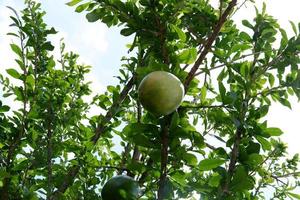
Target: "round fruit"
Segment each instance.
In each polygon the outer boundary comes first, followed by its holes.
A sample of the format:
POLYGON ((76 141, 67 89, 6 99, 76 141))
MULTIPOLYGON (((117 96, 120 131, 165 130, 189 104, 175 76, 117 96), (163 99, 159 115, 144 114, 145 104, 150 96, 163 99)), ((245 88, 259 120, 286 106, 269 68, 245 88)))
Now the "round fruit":
POLYGON ((138 183, 132 178, 124 175, 120 175, 112 178, 107 182, 105 184, 101 192, 102 199, 105 200, 135 200, 138 198, 139 192, 139 188, 138 183))
POLYGON ((147 75, 141 82, 139 86, 138 91, 139 99, 144 108, 150 112, 158 116, 167 115, 171 113, 177 109, 181 103, 184 96, 184 89, 183 85, 179 79, 171 73, 163 71, 156 71, 147 75))

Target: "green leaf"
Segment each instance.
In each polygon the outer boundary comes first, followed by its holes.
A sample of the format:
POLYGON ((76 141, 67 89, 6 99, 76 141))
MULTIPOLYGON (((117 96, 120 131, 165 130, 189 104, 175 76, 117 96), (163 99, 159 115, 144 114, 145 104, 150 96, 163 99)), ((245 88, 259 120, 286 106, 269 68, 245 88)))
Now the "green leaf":
POLYGON ((271 74, 268 74, 268 78, 270 86, 272 87, 273 86, 275 81, 275 76, 274 78, 273 74, 269 73, 271 74))
POLYGON ((251 67, 249 63, 247 62, 245 62, 241 65, 240 72, 243 77, 247 77, 250 71, 250 67, 251 67))
POLYGON ((200 161, 199 165, 199 169, 203 171, 207 171, 215 168, 218 167, 226 162, 226 160, 222 159, 214 158, 210 158, 212 159, 205 159, 201 161, 200 161))
POLYGON ((41 47, 41 49, 45 50, 52 51, 54 50, 54 46, 50 43, 52 42, 47 41, 49 42, 45 42, 41 47))
POLYGON ((271 143, 269 141, 262 137, 257 135, 257 136, 254 137, 258 140, 257 141, 262 145, 263 150, 267 151, 271 150, 271 143))
POLYGON ((300 200, 300 194, 297 194, 289 192, 288 193, 289 196, 294 198, 300 200))
POLYGON ((255 142, 250 141, 248 146, 247 146, 246 150, 248 154, 257 153, 261 152, 260 151, 260 145, 257 143, 253 143, 255 142))
POLYGON ((283 134, 282 130, 278 128, 270 127, 272 128, 269 128, 265 129, 265 132, 271 136, 279 136, 283 134))
POLYGON ((186 40, 186 36, 184 32, 178 27, 172 24, 170 25, 172 29, 176 32, 179 38, 182 42, 185 42, 186 40))
POLYGON ((76 7, 75 12, 80 13, 86 9, 90 4, 90 2, 89 2, 82 4, 76 7))
POLYGON ((189 153, 185 153, 183 156, 183 158, 187 163, 188 165, 192 166, 196 166, 198 163, 197 157, 193 154, 189 153))
POLYGON ((231 52, 235 52, 244 51, 251 48, 251 45, 247 44, 238 44, 234 45, 231 49, 231 52))
POLYGON ((252 178, 248 176, 248 175, 244 167, 242 166, 238 166, 234 174, 233 179, 230 185, 230 187, 232 191, 241 192, 243 191, 252 189, 254 185, 254 182, 252 178))
POLYGON ((10 110, 10 107, 5 105, 4 106, 0 106, 0 113, 6 112, 10 110))
POLYGON ((30 75, 26 77, 26 83, 32 87, 32 89, 35 85, 35 81, 33 75, 30 75))
POLYGON ((14 44, 10 44, 11 48, 18 56, 22 57, 22 51, 19 46, 18 46, 14 44))
POLYGON ((19 79, 21 75, 20 75, 18 71, 12 68, 8 69, 5 71, 11 76, 14 78, 19 79))
POLYGON ((7 177, 10 177, 10 174, 7 172, 6 171, 4 168, 0 168, 0 180, 2 180, 7 177))
POLYGON ((288 44, 288 39, 286 31, 283 29, 279 29, 281 33, 282 38, 281 39, 281 47, 279 48, 283 48, 287 46, 286 45, 288 44))
POLYGON ((208 184, 213 187, 218 187, 222 178, 222 176, 217 173, 213 173, 211 177, 209 179, 208 184))
POLYGON ((123 129, 122 134, 122 136, 127 136, 131 141, 140 146, 152 148, 160 148, 160 146, 155 139, 156 138, 158 137, 159 133, 157 126, 150 124, 133 123, 128 125, 123 129))
POLYGON ((201 93, 199 94, 201 94, 200 98, 201 102, 204 102, 206 98, 207 92, 207 90, 206 86, 203 86, 201 89, 201 93))
POLYGON ((240 36, 244 41, 251 42, 252 38, 251 40, 251 37, 249 36, 250 35, 245 32, 241 32, 240 35, 240 36))
POLYGON ((298 31, 294 22, 293 21, 289 21, 292 27, 293 31, 295 34, 296 35, 298 35, 298 31))
POLYGON ((145 147, 148 148, 159 149, 160 147, 160 145, 156 142, 149 140, 149 138, 143 134, 138 134, 134 136, 129 139, 135 144, 139 146, 145 147))
POLYGON ((222 82, 223 81, 218 81, 220 95, 223 103, 224 102, 226 98, 225 94, 226 96, 226 89, 222 82))
POLYGON ((73 6, 81 2, 82 1, 84 0, 73 0, 67 3, 66 4, 66 5, 71 6, 73 6))
POLYGON ((179 127, 178 126, 180 120, 178 112, 174 112, 172 115, 171 123, 170 126, 170 130, 175 130, 179 127))
POLYGON ((258 164, 262 163, 263 159, 264 158, 260 155, 256 153, 252 153, 254 154, 250 154, 248 157, 248 161, 247 159, 246 163, 252 166, 256 166, 258 164))
POLYGON ((127 165, 127 167, 130 171, 135 172, 141 173, 145 170, 145 166, 144 164, 140 162, 133 161, 131 162, 127 165))
POLYGON ((136 32, 135 31, 135 30, 131 28, 125 28, 123 29, 122 29, 120 33, 124 36, 128 36, 136 32))
POLYGON ((242 20, 242 24, 247 27, 251 29, 253 29, 254 28, 252 24, 247 20, 242 20))
POLYGON ((269 110, 269 106, 268 105, 264 105, 260 107, 257 109, 257 113, 258 111, 260 115, 259 117, 261 118, 267 115, 267 114, 269 110))
POLYGON ((175 171, 174 173, 170 174, 172 180, 173 180, 178 184, 181 186, 186 186, 187 182, 186 178, 186 174, 182 171, 175 171))
POLYGON ((289 101, 290 100, 288 100, 285 98, 279 98, 278 101, 283 105, 289 108, 290 109, 292 109, 291 105, 289 101))
POLYGON ((100 19, 100 15, 99 15, 97 10, 93 10, 93 11, 87 14, 86 13, 86 17, 88 21, 89 22, 95 22, 100 19))
POLYGON ((179 63, 190 64, 194 63, 197 57, 197 52, 196 48, 192 48, 184 50, 183 51, 179 53, 178 57, 178 61, 179 63))

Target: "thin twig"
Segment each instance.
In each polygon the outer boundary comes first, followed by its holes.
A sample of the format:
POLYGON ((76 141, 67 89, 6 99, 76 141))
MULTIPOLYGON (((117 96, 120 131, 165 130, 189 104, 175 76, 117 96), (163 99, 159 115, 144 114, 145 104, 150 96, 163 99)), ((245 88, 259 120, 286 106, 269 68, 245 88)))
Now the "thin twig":
POLYGON ((196 109, 206 109, 219 108, 223 108, 227 107, 227 105, 223 105, 224 104, 220 105, 191 105, 181 106, 181 108, 185 108, 196 109))
POLYGON ((164 123, 166 123, 162 125, 162 138, 161 157, 161 164, 159 184, 158 195, 158 200, 162 200, 166 197, 164 197, 165 192, 164 194, 166 184, 167 174, 168 153, 169 134, 169 124, 168 124, 170 120, 169 121, 168 117, 167 115, 164 119, 164 123))
MULTIPOLYGON (((251 53, 249 54, 243 55, 237 58, 232 60, 232 61, 212 67, 209 69, 207 70, 213 70, 226 66, 230 65, 235 64, 235 61, 238 61, 250 56, 255 56, 257 54, 264 53, 262 52, 253 52, 255 53, 251 53)), ((205 70, 201 70, 200 72, 195 73, 195 76, 197 76, 206 72, 205 70)), ((270 51, 272 51, 271 49, 270 51)), ((202 67, 201 69, 203 69, 202 67)))

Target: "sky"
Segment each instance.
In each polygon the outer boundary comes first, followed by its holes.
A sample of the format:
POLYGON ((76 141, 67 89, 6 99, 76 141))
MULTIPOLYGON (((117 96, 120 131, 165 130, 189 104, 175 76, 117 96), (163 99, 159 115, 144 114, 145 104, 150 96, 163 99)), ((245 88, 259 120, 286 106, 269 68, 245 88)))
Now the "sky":
MULTIPOLYGON (((66 44, 67 50, 72 50, 80 55, 80 61, 86 64, 93 66, 92 71, 87 78, 93 82, 92 87, 94 93, 102 93, 108 85, 112 85, 117 83, 117 79, 113 77, 118 74, 121 57, 127 54, 126 44, 130 43, 132 39, 124 37, 119 34, 120 28, 108 28, 103 24, 99 22, 95 23, 88 23, 85 18, 84 14, 79 14, 74 12, 74 7, 65 6, 66 0, 40 0, 42 7, 47 13, 45 20, 48 25, 55 27, 59 34, 51 38, 55 46, 58 46, 60 39, 63 38, 66 44)), ((300 139, 299 127, 300 113, 300 103, 296 99, 292 99, 292 110, 275 103, 273 104, 267 117, 270 126, 280 127, 285 133, 280 138, 289 145, 288 151, 291 155, 295 153, 300 153, 299 143, 300 139)), ((11 14, 10 10, 4 7, 8 5, 18 10, 23 8, 22 0, 0 0, 0 73, 5 74, 5 69, 16 67, 14 60, 14 56, 10 50, 9 45, 13 39, 5 34, 11 30, 9 27, 10 22, 9 15, 11 14)), ((279 24, 287 31, 288 35, 293 35, 289 20, 293 21, 297 24, 300 20, 299 10, 300 6, 300 0, 286 0, 282 1, 276 0, 265 0, 267 7, 267 12, 279 21, 279 24)), ((252 4, 245 5, 235 14, 234 19, 239 24, 242 19, 252 20, 255 14, 252 4)), ((257 8, 261 8, 263 0, 256 0, 257 8)), ((3 102, 8 104, 12 104, 12 99, 8 99, 3 102)), ((58 55, 57 49, 54 54, 58 55)), ((94 110, 96 115, 98 110, 94 110)), ((2 91, 0 89, 0 97, 2 91)))

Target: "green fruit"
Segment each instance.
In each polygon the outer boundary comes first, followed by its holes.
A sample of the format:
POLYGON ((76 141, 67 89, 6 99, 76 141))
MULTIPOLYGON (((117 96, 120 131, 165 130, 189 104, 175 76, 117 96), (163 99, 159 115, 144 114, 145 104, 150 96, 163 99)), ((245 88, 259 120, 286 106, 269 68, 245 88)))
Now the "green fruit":
POLYGON ((178 108, 182 101, 184 96, 184 88, 182 83, 177 77, 170 73, 163 71, 156 71, 147 75, 141 82, 139 86, 138 91, 139 99, 144 108, 150 112, 158 116, 170 114, 178 108))
POLYGON ((102 199, 105 200, 135 200, 138 198, 139 192, 139 188, 138 183, 132 178, 124 175, 120 175, 112 178, 107 182, 105 184, 101 192, 102 199))

